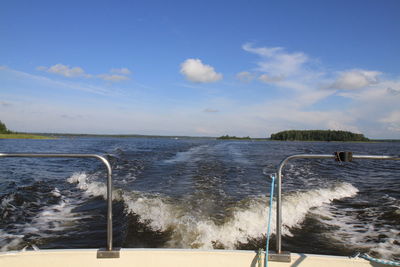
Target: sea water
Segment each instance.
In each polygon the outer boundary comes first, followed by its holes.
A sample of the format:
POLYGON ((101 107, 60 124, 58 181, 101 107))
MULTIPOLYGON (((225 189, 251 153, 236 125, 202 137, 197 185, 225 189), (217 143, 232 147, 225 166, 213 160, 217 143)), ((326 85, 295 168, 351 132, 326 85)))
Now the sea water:
MULTIPOLYGON (((329 154, 335 151, 352 151, 357 154, 399 155, 400 143, 287 142, 265 141, 242 141, 198 139, 141 138, 62 138, 55 140, 0 140, 0 152, 71 153, 93 153, 106 155, 112 164, 113 172, 114 245, 121 247, 222 249, 248 249, 255 250, 264 246, 267 227, 268 203, 270 188, 269 175, 275 172, 280 161, 289 155, 303 153, 318 153, 329 154)), ((339 163, 332 160, 313 160, 291 160, 284 169, 283 190, 283 250, 294 252, 341 255, 351 255, 356 251, 367 252, 375 256, 390 259, 400 259, 400 162, 365 160, 359 160, 349 163, 339 163)), ((4 251, 20 249, 32 245, 42 248, 95 248, 104 247, 106 243, 106 172, 102 163, 94 159, 0 158, 0 249, 4 251)), ((274 249, 275 205, 272 212, 271 249, 274 249)))

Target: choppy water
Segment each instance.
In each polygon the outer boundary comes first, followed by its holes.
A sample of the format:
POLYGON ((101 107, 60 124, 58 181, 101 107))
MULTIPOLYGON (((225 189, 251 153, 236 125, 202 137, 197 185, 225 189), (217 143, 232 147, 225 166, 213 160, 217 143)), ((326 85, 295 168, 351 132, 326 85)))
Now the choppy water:
MULTIPOLYGON (((114 245, 122 247, 139 247, 257 249, 264 246, 267 216, 267 196, 270 189, 268 174, 273 173, 281 160, 288 155, 300 153, 330 153, 340 150, 353 151, 358 154, 399 155, 400 143, 349 143, 224 141, 189 139, 113 138, 77 138, 53 140, 0 140, 0 152, 18 152, 91 153, 108 154, 114 170, 114 245)), ((283 249, 296 252, 341 255, 351 255, 358 250, 389 259, 400 259, 400 162, 378 161, 360 161, 342 164, 329 160, 297 160, 289 163, 284 172, 283 191, 283 249)), ((105 170, 101 163, 91 159, 60 159, 0 158, 0 250, 21 249, 28 245, 35 245, 41 248, 63 248, 104 247, 106 242, 105 170)), ((271 229, 275 232, 275 221, 271 229)))

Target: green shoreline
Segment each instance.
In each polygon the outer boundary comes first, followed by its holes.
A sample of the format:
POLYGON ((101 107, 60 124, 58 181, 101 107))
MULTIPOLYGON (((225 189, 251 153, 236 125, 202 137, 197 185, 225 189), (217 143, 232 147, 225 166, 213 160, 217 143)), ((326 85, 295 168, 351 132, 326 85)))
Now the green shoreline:
POLYGON ((0 134, 0 139, 38 139, 43 140, 56 139, 55 137, 47 136, 35 135, 31 134, 17 133, 12 133, 10 134, 0 134))

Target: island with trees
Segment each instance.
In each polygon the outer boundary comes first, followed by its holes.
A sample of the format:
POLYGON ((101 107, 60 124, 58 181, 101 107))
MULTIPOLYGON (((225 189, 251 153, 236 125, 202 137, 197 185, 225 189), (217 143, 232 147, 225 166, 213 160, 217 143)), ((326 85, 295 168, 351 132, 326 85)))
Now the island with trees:
POLYGON ((216 138, 219 140, 251 140, 251 138, 249 136, 245 137, 239 137, 233 136, 226 135, 216 138))
POLYGON ((272 134, 271 135, 270 140, 293 141, 351 141, 366 142, 371 141, 362 134, 349 132, 350 131, 328 130, 288 130, 272 134))

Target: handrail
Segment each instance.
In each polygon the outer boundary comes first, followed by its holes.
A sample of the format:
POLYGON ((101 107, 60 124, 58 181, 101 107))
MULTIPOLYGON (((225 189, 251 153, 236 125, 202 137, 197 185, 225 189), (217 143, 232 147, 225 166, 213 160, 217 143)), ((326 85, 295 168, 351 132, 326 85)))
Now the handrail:
MULTIPOLYGON (((35 153, 0 153, 0 157, 37 157, 50 158, 54 157, 59 158, 95 158, 101 161, 106 166, 108 174, 107 179, 107 246, 105 250, 103 249, 98 250, 97 255, 98 258, 119 258, 120 254, 118 249, 112 247, 113 234, 112 227, 112 169, 110 163, 105 157, 95 154, 71 154, 35 153)), ((283 254, 281 247, 281 237, 282 233, 281 229, 282 225, 282 195, 281 191, 282 177, 282 172, 283 168, 288 161, 292 159, 338 159, 338 154, 334 153, 335 154, 300 154, 288 156, 279 163, 276 186, 277 198, 276 227, 276 255, 270 255, 269 258, 273 260, 275 259, 279 261, 287 261, 289 257, 281 255, 285 257, 280 257, 279 254, 283 254)), ((400 157, 373 155, 351 155, 352 159, 366 159, 389 160, 400 160, 400 157)))
MULTIPOLYGON (((282 245, 281 238, 282 233, 281 229, 282 225, 282 196, 281 192, 282 176, 282 171, 284 166, 289 160, 294 159, 335 159, 339 161, 341 160, 338 157, 338 152, 331 154, 301 154, 293 155, 289 156, 282 160, 278 168, 277 183, 276 181, 277 191, 276 189, 277 195, 277 201, 276 224, 276 254, 282 254, 281 245, 282 245)), ((400 160, 400 157, 391 156, 373 155, 354 155, 350 152, 341 152, 344 153, 350 153, 353 160, 354 159, 366 159, 387 160, 400 160)))
POLYGON ((97 258, 119 258, 119 250, 112 247, 113 238, 112 219, 112 170, 111 166, 109 162, 105 157, 95 154, 66 154, 44 153, 0 153, 0 157, 28 157, 51 158, 95 158, 101 161, 106 167, 108 175, 107 176, 107 230, 107 245, 105 250, 99 250, 97 254, 97 258))

